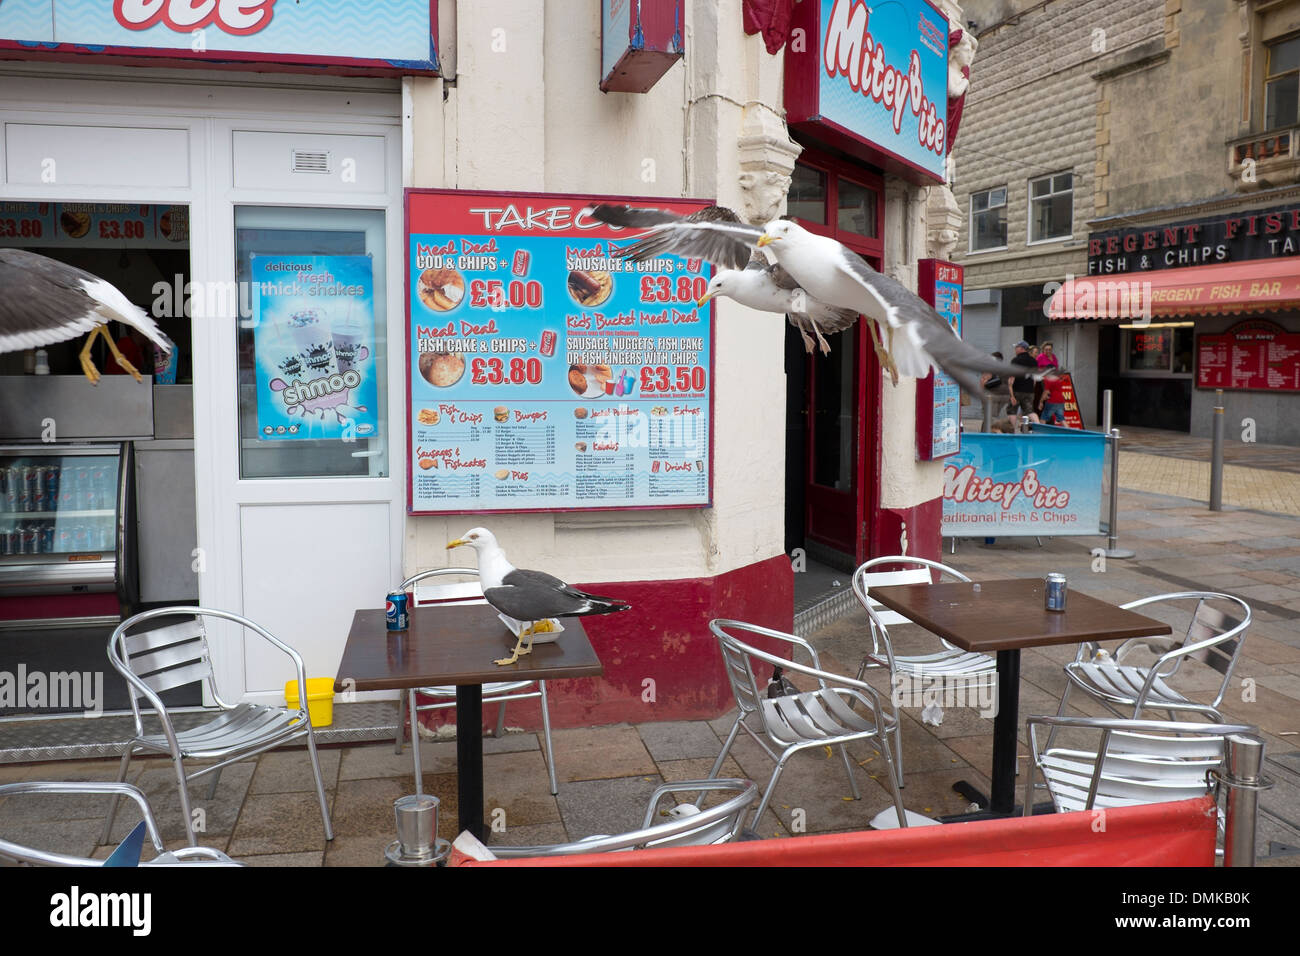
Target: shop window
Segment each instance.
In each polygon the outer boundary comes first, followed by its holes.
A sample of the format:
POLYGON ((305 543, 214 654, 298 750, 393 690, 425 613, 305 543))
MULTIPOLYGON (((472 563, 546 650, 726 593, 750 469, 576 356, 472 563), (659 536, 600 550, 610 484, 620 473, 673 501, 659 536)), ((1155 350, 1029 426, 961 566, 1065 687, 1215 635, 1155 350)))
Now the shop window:
POLYGON ((822 171, 802 163, 797 163, 793 171, 791 185, 788 195, 788 214, 795 218, 818 224, 826 224, 827 182, 827 175, 822 171))
POLYGON ((1007 230, 1006 209, 1007 187, 1003 186, 970 195, 970 251, 974 252, 1005 248, 1007 244, 1007 230))
POLYGON ((1073 199, 1072 190, 1072 173, 1063 172, 1029 181, 1029 243, 1069 238, 1072 234, 1073 199))
POLYGON ((1182 323, 1163 323, 1146 326, 1125 326, 1123 342, 1123 371, 1134 375, 1190 377, 1193 371, 1194 328, 1192 322, 1182 323))
POLYGON ((875 191, 840 177, 837 183, 838 228, 868 237, 876 237, 877 212, 875 191))
POLYGON ((1293 36, 1266 45, 1265 106, 1265 130, 1271 130, 1292 126, 1300 122, 1300 36, 1293 36))
POLYGON ((238 308, 238 375, 241 478, 382 477, 388 475, 386 262, 383 212, 378 210, 236 207, 236 274, 241 295, 238 308))

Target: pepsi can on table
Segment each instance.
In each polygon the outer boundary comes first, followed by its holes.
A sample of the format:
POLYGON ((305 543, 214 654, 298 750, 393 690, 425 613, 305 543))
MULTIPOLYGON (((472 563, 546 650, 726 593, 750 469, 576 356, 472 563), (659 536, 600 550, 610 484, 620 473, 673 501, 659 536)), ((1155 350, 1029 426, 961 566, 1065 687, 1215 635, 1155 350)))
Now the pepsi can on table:
POLYGON ((403 592, 392 592, 387 595, 385 614, 387 631, 403 631, 409 628, 408 595, 403 592))
POLYGON ((1056 612, 1064 612, 1066 608, 1067 585, 1065 575, 1058 573, 1051 573, 1046 576, 1045 589, 1045 610, 1056 612))

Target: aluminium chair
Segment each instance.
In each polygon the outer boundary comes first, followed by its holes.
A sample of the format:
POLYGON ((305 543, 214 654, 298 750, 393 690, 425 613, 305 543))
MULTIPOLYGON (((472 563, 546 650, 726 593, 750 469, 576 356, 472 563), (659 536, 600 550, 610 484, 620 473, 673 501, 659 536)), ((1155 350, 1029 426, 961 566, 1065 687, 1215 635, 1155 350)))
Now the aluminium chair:
MULTIPOLYGON (((856 677, 863 681, 867 670, 882 667, 889 669, 891 690, 899 689, 901 680, 920 683, 934 681, 945 685, 982 683, 995 680, 997 663, 993 657, 960 649, 939 638, 944 649, 930 654, 900 655, 895 653, 887 627, 913 623, 903 615, 882 605, 870 596, 870 588, 898 585, 939 583, 947 579, 962 582, 971 581, 964 574, 937 561, 903 555, 872 558, 857 568, 851 582, 856 597, 867 612, 872 644, 871 651, 863 656, 856 677), (871 569, 890 565, 911 565, 900 570, 876 571, 871 569)), ((895 758, 901 787, 903 767, 901 742, 896 739, 895 758)), ((897 726, 898 693, 891 693, 891 703, 897 726)), ((943 721, 941 709, 937 721, 943 721)))
MULTIPOLYGON (((540 697, 543 726, 544 755, 549 775, 550 791, 554 796, 558 791, 554 760, 546 682, 537 680, 489 682, 482 687, 483 705, 499 704, 495 736, 500 739, 504 731, 506 702, 540 697)), ((415 591, 414 607, 469 604, 486 604, 478 579, 478 570, 471 568, 439 568, 417 573, 399 585, 397 591, 405 591, 419 582, 430 578, 455 576, 473 578, 472 582, 446 583, 415 591)), ((448 685, 413 688, 408 692, 408 709, 412 734, 416 734, 417 712, 456 707, 456 687, 448 685), (432 698, 434 702, 416 706, 416 694, 432 698)), ((395 750, 400 755, 406 735, 405 725, 399 706, 395 750)))
POLYGON ((1046 788, 1058 813, 1165 802, 1193 798, 1209 792, 1212 786, 1207 775, 1224 764, 1227 736, 1239 734, 1259 740, 1258 728, 1246 725, 1083 717, 1042 716, 1027 718, 1032 765, 1025 784, 1024 814, 1032 813, 1034 789, 1046 788), (1096 740, 1095 744, 1051 747, 1051 738, 1059 730, 1082 731, 1074 736, 1096 740), (1050 728, 1048 743, 1039 748, 1039 729, 1050 728), (1035 785, 1035 771, 1042 775, 1044 784, 1035 785))
POLYGON ((758 797, 758 786, 749 780, 735 779, 713 779, 704 781, 688 781, 661 785, 652 793, 640 829, 620 834, 594 836, 570 843, 546 846, 487 847, 499 859, 564 856, 636 849, 713 845, 731 842, 740 837, 747 813, 758 797), (729 794, 725 800, 710 808, 699 810, 691 803, 679 804, 675 809, 679 815, 665 823, 654 823, 659 806, 665 796, 696 792, 729 794))
POLYGON ((1145 710, 1164 711, 1172 721, 1178 712, 1193 712, 1220 724, 1225 720, 1218 709, 1225 694, 1251 622, 1251 609, 1244 600, 1227 594, 1195 591, 1162 594, 1122 604, 1127 611, 1154 605, 1180 605, 1196 601, 1187 630, 1180 640, 1166 637, 1139 637, 1123 642, 1112 655, 1090 641, 1081 645, 1074 661, 1065 665, 1066 684, 1056 716, 1064 716, 1071 693, 1076 687, 1120 717, 1140 718, 1145 710), (1222 679, 1210 703, 1194 702, 1168 683, 1187 659, 1198 660, 1222 674, 1222 679), (1159 654, 1155 661, 1145 666, 1128 663, 1134 650, 1144 646, 1159 654))
MULTIPOLYGON (((0 798, 28 794, 102 794, 134 800, 141 812, 148 836, 157 854, 152 860, 140 862, 140 866, 191 865, 222 866, 243 866, 220 851, 210 848, 193 846, 169 852, 165 850, 152 809, 144 792, 130 783, 106 782, 42 782, 31 781, 0 785, 0 798)), ((21 865, 40 866, 103 867, 106 860, 74 856, 43 850, 11 842, 0 837, 0 858, 11 860, 21 865)))
MULTIPOLYGON (((136 731, 124 750, 117 781, 124 781, 132 758, 137 752, 170 756, 176 773, 187 842, 196 846, 188 789, 189 781, 213 774, 209 800, 215 795, 217 778, 223 767, 305 738, 327 841, 334 839, 307 702, 305 669, 301 655, 257 624, 231 612, 192 606, 174 606, 145 611, 122 622, 112 633, 108 646, 109 661, 127 682, 136 731), (205 622, 208 618, 230 622, 259 637, 291 659, 301 691, 297 708, 226 702, 221 698, 213 671, 205 622), (214 718, 190 729, 178 730, 159 694, 196 683, 203 683, 218 709, 214 718), (153 710, 162 727, 162 733, 144 733, 140 700, 153 710), (189 619, 141 630, 139 626, 163 617, 181 617, 189 619), (185 761, 217 761, 187 773, 185 761)), ((100 843, 108 842, 117 806, 117 796, 113 796, 100 843)))
POLYGON ((777 763, 753 818, 755 826, 760 819, 790 758, 805 749, 835 747, 840 751, 854 800, 861 798, 846 745, 861 740, 877 740, 885 762, 900 827, 908 825, 898 786, 898 778, 889 736, 897 736, 896 720, 881 701, 878 692, 866 683, 822 670, 816 650, 806 641, 794 635, 738 621, 721 619, 710 622, 710 628, 719 641, 725 669, 739 712, 708 778, 715 779, 742 728, 777 763), (770 698, 760 690, 750 661, 754 660, 817 680, 817 690, 770 698), (746 644, 728 630, 791 644, 791 653, 801 648, 812 661, 808 666, 746 644), (759 723, 758 731, 748 725, 751 717, 759 723), (864 704, 864 712, 855 711, 854 704, 864 704), (768 741, 780 748, 779 755, 768 741))

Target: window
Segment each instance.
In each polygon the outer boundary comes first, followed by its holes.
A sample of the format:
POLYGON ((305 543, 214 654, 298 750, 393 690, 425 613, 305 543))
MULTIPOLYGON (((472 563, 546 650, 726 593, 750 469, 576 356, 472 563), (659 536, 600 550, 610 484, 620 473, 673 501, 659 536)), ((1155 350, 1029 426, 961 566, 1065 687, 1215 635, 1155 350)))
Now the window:
POLYGON ((791 184, 788 195, 788 214, 795 218, 819 224, 826 224, 827 176, 822 171, 802 163, 796 163, 792 176, 791 184))
POLYGON ((1146 326, 1123 326, 1125 338, 1123 357, 1124 371, 1136 375, 1189 377, 1193 371, 1194 326, 1191 322, 1153 324, 1146 326))
POLYGON ((1007 187, 1004 186, 972 194, 970 198, 970 252, 1005 248, 1007 244, 1006 202, 1007 196, 1007 187))
POLYGON ((1265 130, 1271 130, 1292 126, 1300 122, 1300 35, 1266 44, 1265 109, 1265 130))
POLYGON ((837 183, 838 228, 868 237, 875 237, 877 220, 875 191, 840 177, 837 183))
POLYGON ((1072 198, 1072 173, 1064 172, 1029 181, 1029 243, 1069 238, 1072 234, 1073 203, 1072 198))

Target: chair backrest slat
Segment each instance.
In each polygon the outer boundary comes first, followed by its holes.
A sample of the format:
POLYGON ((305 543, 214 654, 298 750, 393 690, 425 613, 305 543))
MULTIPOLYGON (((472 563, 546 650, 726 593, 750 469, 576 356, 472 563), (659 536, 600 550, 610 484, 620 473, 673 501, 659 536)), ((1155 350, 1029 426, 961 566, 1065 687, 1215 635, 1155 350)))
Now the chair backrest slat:
MULTIPOLYGON (((1213 639, 1228 632, 1241 623, 1240 619, 1231 617, 1220 609, 1212 606, 1207 601, 1201 600, 1189 627, 1185 645, 1213 639)), ((1204 648, 1189 655, 1190 659, 1197 660, 1213 668, 1221 674, 1228 675, 1238 646, 1244 639, 1245 631, 1229 640, 1204 648)))
MULTIPOLYGON (((146 675, 138 675, 142 682, 158 693, 184 686, 209 678, 212 673, 210 661, 204 660, 146 675)), ((137 693, 137 697, 144 695, 137 693)))
POLYGON ((132 671, 140 676, 152 674, 185 664, 207 659, 206 643, 197 639, 132 656, 130 662, 132 671))
POLYGON ((149 650, 197 639, 204 639, 205 631, 201 620, 197 618, 190 619, 172 624, 154 628, 150 630, 128 635, 124 639, 125 648, 128 658, 149 650))
POLYGON ((761 710, 762 693, 758 687, 747 655, 736 646, 736 642, 729 638, 725 638, 720 641, 720 645, 728 678, 739 708, 747 713, 761 710))

